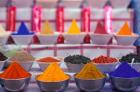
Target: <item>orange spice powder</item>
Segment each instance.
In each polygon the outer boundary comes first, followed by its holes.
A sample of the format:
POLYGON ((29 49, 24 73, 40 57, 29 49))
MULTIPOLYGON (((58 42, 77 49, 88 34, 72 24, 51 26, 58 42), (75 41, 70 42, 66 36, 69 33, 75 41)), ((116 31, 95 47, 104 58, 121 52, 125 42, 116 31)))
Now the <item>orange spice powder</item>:
POLYGON ((52 57, 44 57, 46 58, 42 58, 36 61, 43 62, 59 62, 61 61, 52 57))
POLYGON ((26 78, 31 76, 31 74, 29 73, 21 66, 16 62, 14 61, 4 72, 0 74, 0 78, 9 79, 13 79, 26 78))

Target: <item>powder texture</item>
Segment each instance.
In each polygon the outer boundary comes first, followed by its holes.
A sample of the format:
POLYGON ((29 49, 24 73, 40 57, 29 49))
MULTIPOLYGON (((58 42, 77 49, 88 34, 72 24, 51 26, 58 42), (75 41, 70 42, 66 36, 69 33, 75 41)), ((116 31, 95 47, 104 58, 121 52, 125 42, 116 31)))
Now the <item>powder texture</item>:
POLYGON ((120 77, 127 78, 140 77, 140 73, 138 72, 134 69, 127 63, 126 62, 122 62, 116 70, 110 73, 111 76, 120 77))
POLYGON ((76 76, 76 78, 88 80, 93 80, 91 79, 95 80, 103 78, 105 78, 105 75, 101 72, 100 71, 94 64, 90 63, 89 63, 85 65, 82 69, 76 76))
POLYGON ((4 72, 0 74, 0 78, 9 79, 15 79, 26 78, 31 76, 31 74, 30 74, 21 66, 15 61, 13 61, 13 62, 4 72))
POLYGON ((52 57, 44 57, 46 58, 42 58, 36 61, 43 62, 60 62, 60 60, 58 60, 52 57))
POLYGON ((72 35, 76 34, 80 34, 81 33, 80 29, 77 24, 76 20, 73 19, 72 23, 67 33, 68 34, 72 34, 72 35))
POLYGON ((54 33, 49 22, 47 21, 46 21, 43 26, 42 31, 39 33, 45 35, 49 35, 54 34, 54 33))
POLYGON ((22 22, 17 32, 18 33, 14 33, 11 35, 33 35, 34 33, 29 31, 29 30, 25 24, 26 23, 22 22))
POLYGON ((106 30, 105 31, 105 26, 100 22, 98 22, 98 23, 94 32, 94 33, 99 34, 108 34, 106 30))
POLYGON ((69 76, 64 73, 62 69, 61 69, 57 63, 52 63, 48 66, 47 70, 46 68, 45 70, 42 74, 37 77, 37 80, 45 82, 55 82, 64 81, 70 78, 69 77, 69 76))
POLYGON ((117 34, 118 35, 133 35, 133 33, 129 26, 127 22, 126 22, 117 34))

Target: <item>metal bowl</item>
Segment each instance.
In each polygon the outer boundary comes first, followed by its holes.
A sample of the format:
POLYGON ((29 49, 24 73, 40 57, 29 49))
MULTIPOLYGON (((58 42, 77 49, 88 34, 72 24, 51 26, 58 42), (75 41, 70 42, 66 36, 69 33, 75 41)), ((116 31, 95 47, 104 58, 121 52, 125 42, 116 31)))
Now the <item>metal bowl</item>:
POLYGON ((100 69, 103 73, 108 73, 114 71, 120 63, 118 62, 114 63, 95 63, 95 64, 99 70, 100 69))
POLYGON ((91 33, 90 36, 93 44, 94 43, 95 44, 104 45, 108 44, 113 35, 103 34, 95 34, 91 33))
POLYGON ((73 35, 69 34, 63 34, 63 35, 65 39, 65 43, 68 44, 82 44, 85 36, 87 34, 83 33, 80 33, 82 34, 77 34, 73 35))
POLYGON ((12 37, 14 41, 17 45, 26 45, 30 44, 34 35, 12 35, 12 37))
POLYGON ((117 90, 127 92, 136 90, 137 86, 138 88, 140 78, 139 77, 131 78, 124 78, 118 77, 110 76, 110 81, 112 85, 112 89, 113 88, 117 90))
MULTIPOLYGON (((40 67, 41 71, 44 71, 49 65, 50 64, 53 62, 48 63, 50 62, 46 63, 48 62, 39 62, 38 60, 38 63, 40 67)), ((59 66, 61 62, 58 62, 59 66)))
POLYGON ((37 35, 40 41, 40 44, 56 44, 57 43, 57 39, 59 35, 59 34, 48 35, 44 35, 38 34, 37 35))
POLYGON ((66 63, 68 71, 69 72, 74 73, 76 73, 81 72, 79 71, 83 68, 84 64, 74 64, 66 63))
POLYGON ((19 62, 19 63, 26 71, 30 71, 32 67, 34 61, 27 61, 25 62, 19 62))
POLYGON ((95 92, 99 91, 103 88, 105 84, 106 78, 99 79, 95 80, 86 80, 80 79, 75 77, 75 81, 77 86, 81 91, 90 92, 95 92))
POLYGON ((41 91, 46 92, 62 92, 68 87, 69 79, 64 81, 56 82, 44 82, 37 80, 37 77, 39 76, 36 77, 37 83, 41 91))
POLYGON ((30 81, 30 77, 26 78, 16 79, 1 79, 3 83, 3 86, 6 91, 14 92, 18 92, 22 91, 26 88, 27 88, 28 85, 30 81))
POLYGON ((120 45, 133 45, 133 44, 136 40, 138 37, 138 35, 130 36, 124 36, 126 35, 123 36, 119 35, 115 35, 115 38, 119 46, 120 45))

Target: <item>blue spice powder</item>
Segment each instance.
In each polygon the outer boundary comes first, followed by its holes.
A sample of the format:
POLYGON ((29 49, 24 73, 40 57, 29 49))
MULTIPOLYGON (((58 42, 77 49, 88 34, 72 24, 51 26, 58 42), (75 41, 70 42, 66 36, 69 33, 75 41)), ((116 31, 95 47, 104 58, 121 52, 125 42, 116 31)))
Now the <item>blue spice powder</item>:
POLYGON ((136 77, 140 77, 140 73, 138 72, 134 69, 126 62, 122 62, 116 70, 108 74, 111 76, 125 78, 131 78, 136 77))
POLYGON ((34 33, 29 31, 29 30, 25 24, 26 23, 22 22, 17 32, 18 33, 14 33, 11 35, 33 35, 34 33))

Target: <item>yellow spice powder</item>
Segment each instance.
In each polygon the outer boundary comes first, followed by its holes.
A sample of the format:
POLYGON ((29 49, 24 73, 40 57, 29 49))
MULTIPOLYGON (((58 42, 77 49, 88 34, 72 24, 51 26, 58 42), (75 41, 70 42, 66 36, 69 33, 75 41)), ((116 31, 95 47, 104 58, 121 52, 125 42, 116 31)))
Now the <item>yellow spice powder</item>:
POLYGON ((76 76, 76 78, 88 80, 93 79, 93 80, 100 79, 105 77, 105 75, 101 72, 100 71, 94 64, 90 63, 89 63, 85 65, 82 69, 76 76))
POLYGON ((47 69, 45 69, 45 70, 42 74, 37 77, 37 80, 45 82, 56 82, 63 81, 69 79, 69 76, 64 73, 62 69, 61 69, 57 63, 53 63, 49 65, 47 69))

